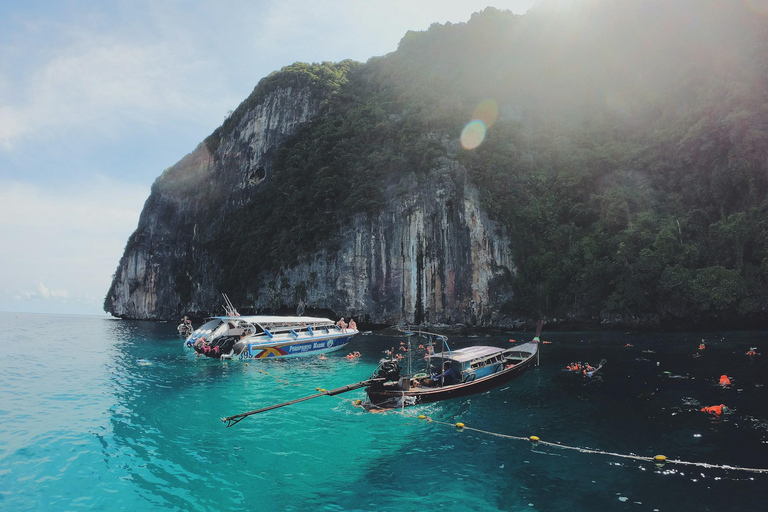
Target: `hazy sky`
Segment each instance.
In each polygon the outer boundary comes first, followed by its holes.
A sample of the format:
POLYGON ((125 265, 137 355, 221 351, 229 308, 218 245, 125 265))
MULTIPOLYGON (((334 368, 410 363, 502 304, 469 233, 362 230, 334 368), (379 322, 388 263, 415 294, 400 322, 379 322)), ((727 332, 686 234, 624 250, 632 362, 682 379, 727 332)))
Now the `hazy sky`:
POLYGON ((0 311, 103 314, 102 304, 128 237, 136 227, 139 214, 155 178, 190 151, 222 122, 227 112, 244 100, 262 77, 293 62, 338 61, 349 58, 361 61, 392 52, 407 30, 426 30, 432 22, 464 22, 488 5, 524 14, 535 0, 395 0, 292 0, 194 1, 26 0, 0 2, 0 311))

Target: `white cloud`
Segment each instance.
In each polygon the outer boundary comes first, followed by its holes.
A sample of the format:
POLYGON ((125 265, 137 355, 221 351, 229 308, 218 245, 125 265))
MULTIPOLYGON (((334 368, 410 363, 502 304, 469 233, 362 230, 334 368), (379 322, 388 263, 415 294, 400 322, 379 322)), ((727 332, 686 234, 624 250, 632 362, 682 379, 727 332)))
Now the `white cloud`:
MULTIPOLYGON (((182 2, 138 2, 121 12, 84 13, 67 21, 40 19, 17 24, 27 46, 0 46, 0 142, 0 150, 11 151, 20 141, 32 139, 41 130, 61 131, 74 128, 102 136, 117 136, 122 129, 156 123, 218 123, 227 109, 234 108, 263 76, 297 60, 312 61, 352 59, 363 60, 395 50, 399 41, 407 30, 424 30, 433 22, 461 22, 487 5, 483 0, 448 1, 444 0, 394 0, 390 2, 285 0, 280 2, 240 2, 192 5, 182 2), (14 68, 18 61, 6 56, 30 54, 20 74, 14 68), (249 83, 232 83, 234 77, 239 81, 245 79, 249 83)), ((496 6, 523 12, 534 0, 501 0, 496 6)))
POLYGON ((19 294, 14 296, 15 299, 30 299, 35 298, 50 299, 52 298, 57 299, 62 298, 66 299, 71 294, 66 290, 52 290, 45 286, 42 282, 38 282, 36 289, 32 291, 28 290, 21 291, 19 294))
POLYGON ((139 214, 150 187, 129 185, 101 177, 84 186, 50 189, 32 184, 10 181, 0 181, 0 281, 4 284, 0 295, 0 310, 27 311, 39 309, 51 311, 50 303, 68 304, 69 312, 98 313, 127 239, 137 225, 139 214), (40 306, 39 301, 47 301, 48 306, 40 306))
POLYGON ((202 103, 191 85, 195 82, 195 71, 204 68, 205 64, 174 53, 168 46, 161 44, 127 44, 113 41, 108 36, 84 34, 81 42, 59 52, 17 86, 25 92, 13 103, 0 105, 0 143, 6 150, 11 149, 19 138, 46 129, 65 130, 73 128, 90 131, 97 127, 98 136, 110 135, 131 125, 158 123, 169 118, 192 117, 202 103))

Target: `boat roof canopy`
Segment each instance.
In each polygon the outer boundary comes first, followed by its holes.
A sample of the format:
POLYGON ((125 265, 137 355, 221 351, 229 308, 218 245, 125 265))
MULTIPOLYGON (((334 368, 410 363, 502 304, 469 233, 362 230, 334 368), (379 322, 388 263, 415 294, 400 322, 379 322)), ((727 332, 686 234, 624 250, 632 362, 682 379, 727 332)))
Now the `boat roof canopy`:
POLYGON ((446 352, 435 353, 431 358, 434 359, 440 359, 451 360, 459 362, 466 362, 491 356, 503 352, 503 349, 497 347, 487 346, 473 346, 446 352))
POLYGON ((226 316, 212 317, 224 321, 237 320, 244 321, 262 326, 279 325, 332 325, 335 323, 331 320, 326 318, 311 317, 291 316, 248 315, 250 316, 226 316))

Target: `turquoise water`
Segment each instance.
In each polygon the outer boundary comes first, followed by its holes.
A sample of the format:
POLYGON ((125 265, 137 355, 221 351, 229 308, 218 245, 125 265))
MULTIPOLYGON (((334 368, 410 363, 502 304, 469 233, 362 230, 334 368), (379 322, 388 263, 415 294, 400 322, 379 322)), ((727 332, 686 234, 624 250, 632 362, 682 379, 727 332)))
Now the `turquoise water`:
MULTIPOLYGON (((655 334, 585 333, 544 333, 542 364, 505 387, 484 394, 407 410, 410 415, 365 413, 350 402, 365 395, 361 390, 334 397, 323 397, 255 416, 225 430, 219 418, 315 393, 315 387, 333 388, 368 378, 384 350, 400 339, 357 335, 347 348, 362 352, 360 360, 348 361, 344 352, 329 354, 325 361, 313 357, 246 363, 198 359, 184 349, 172 323, 129 322, 104 318, 0 313, 0 510, 150 510, 369 511, 474 510, 478 511, 681 510, 763 510, 768 498, 768 474, 667 464, 660 468, 644 462, 554 448, 450 426, 459 421, 472 428, 516 436, 536 435, 545 440, 608 451, 768 469, 767 332, 742 332, 655 334), (561 370, 573 360, 596 362, 605 357, 609 361, 597 378, 587 379, 561 370), (697 409, 722 402, 734 410, 719 420, 710 418, 697 409), (719 388, 716 381, 723 372, 734 379, 732 389, 719 388), (743 354, 751 345, 767 355, 750 359, 743 354), (702 336, 708 341, 701 357, 693 357, 702 336), (420 421, 414 415, 422 413, 438 421, 420 421)), ((530 333, 476 338, 450 337, 454 348, 475 344, 509 344, 509 337, 528 341, 530 333)))

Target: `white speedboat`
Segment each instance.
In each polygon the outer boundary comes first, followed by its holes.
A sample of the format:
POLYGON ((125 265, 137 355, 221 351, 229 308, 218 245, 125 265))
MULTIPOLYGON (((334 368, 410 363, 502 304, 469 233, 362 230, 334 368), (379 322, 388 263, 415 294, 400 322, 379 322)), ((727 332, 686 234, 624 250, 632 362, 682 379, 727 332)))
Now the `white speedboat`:
POLYGON ((273 357, 289 357, 323 353, 337 350, 345 346, 358 331, 338 326, 330 319, 313 317, 287 316, 240 316, 235 314, 211 318, 186 339, 185 345, 199 354, 213 358, 246 360, 273 357))

